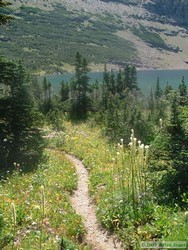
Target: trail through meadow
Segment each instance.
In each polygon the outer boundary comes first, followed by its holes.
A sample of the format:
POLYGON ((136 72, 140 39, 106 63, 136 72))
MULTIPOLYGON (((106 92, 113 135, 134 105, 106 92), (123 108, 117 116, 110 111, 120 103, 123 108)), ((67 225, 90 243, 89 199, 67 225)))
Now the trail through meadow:
POLYGON ((87 243, 92 245, 94 250, 123 250, 123 248, 121 242, 117 240, 116 236, 111 235, 99 225, 99 224, 96 217, 96 212, 95 207, 89 195, 88 184, 88 173, 82 162, 73 156, 66 153, 66 157, 75 165, 78 177, 78 186, 71 199, 73 207, 78 214, 82 216, 84 225, 86 230, 86 241, 87 243))

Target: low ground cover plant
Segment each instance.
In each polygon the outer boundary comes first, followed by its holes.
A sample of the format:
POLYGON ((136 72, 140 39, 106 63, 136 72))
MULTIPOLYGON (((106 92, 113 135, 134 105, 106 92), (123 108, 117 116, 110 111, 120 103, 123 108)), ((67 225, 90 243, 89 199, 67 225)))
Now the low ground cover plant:
POLYGON ((129 145, 125 145, 122 139, 117 146, 110 145, 101 133, 100 129, 96 127, 92 128, 85 124, 79 124, 73 125, 68 122, 65 139, 64 149, 80 158, 88 169, 90 176, 90 192, 97 206, 97 215, 102 225, 112 232, 116 233, 124 243, 125 248, 140 249, 140 241, 167 240, 187 240, 187 226, 184 213, 178 206, 172 207, 158 204, 158 200, 153 191, 156 180, 151 169, 147 165, 147 160, 149 152, 149 147, 144 145, 134 137, 134 131, 132 131, 129 145))
POLYGON ((78 244, 84 236, 85 231, 83 226, 81 217, 75 213, 70 203, 69 196, 76 187, 77 183, 77 178, 74 167, 66 159, 62 153, 56 150, 47 150, 48 161, 47 165, 41 167, 33 173, 24 174, 20 174, 21 168, 16 169, 13 175, 1 180, 0 217, 0 249, 60 249, 60 245, 64 249, 87 249, 78 244))
MULTIPOLYGON (((134 131, 132 130, 129 146, 125 144, 122 138, 117 145, 110 144, 102 133, 100 128, 91 126, 87 123, 80 123, 74 124, 65 121, 64 126, 65 130, 62 132, 55 132, 48 136, 49 148, 46 152, 48 159, 47 165, 41 167, 33 173, 21 174, 21 166, 15 163, 15 170, 13 175, 1 180, 0 219, 0 244, 1 249, 70 249, 74 250, 79 249, 92 249, 79 242, 84 239, 85 231, 82 222, 82 218, 72 209, 69 198, 73 191, 77 185, 77 176, 74 168, 66 159, 63 153, 60 149, 76 156, 81 159, 88 170, 89 174, 89 190, 97 209, 97 216, 102 226, 106 228, 109 232, 114 233, 121 239, 124 245, 125 249, 140 249, 140 241, 156 241, 160 240, 169 241, 187 241, 187 213, 179 208, 178 205, 174 207, 158 204, 158 199, 153 192, 153 186, 155 183, 155 178, 151 170, 147 165, 147 161, 150 148, 144 145, 134 137, 134 131)), ((186 204, 187 197, 185 193, 182 199, 186 204)))

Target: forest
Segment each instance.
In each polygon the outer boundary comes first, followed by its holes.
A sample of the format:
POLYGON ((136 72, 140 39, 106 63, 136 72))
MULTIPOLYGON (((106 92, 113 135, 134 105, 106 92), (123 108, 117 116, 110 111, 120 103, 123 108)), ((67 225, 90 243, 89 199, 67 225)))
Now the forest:
MULTIPOLYGON (((67 159, 66 154, 76 157, 81 160, 88 172, 88 181, 89 193, 96 208, 96 216, 101 227, 111 235, 115 235, 122 244, 122 249, 143 249, 142 242, 182 242, 186 250, 188 228, 188 97, 186 80, 183 75, 178 88, 174 90, 168 83, 163 90, 160 86, 160 78, 156 79, 156 85, 147 97, 140 91, 137 79, 137 71, 134 65, 128 64, 117 72, 107 70, 106 63, 104 66, 103 81, 89 84, 89 65, 84 55, 79 52, 75 52, 74 70, 75 74, 69 82, 62 81, 60 94, 54 95, 52 89, 52 84, 44 77, 43 84, 39 84, 35 75, 27 71, 23 63, 18 59, 10 60, 1 54, 0 61, 0 196, 0 249, 35 249, 88 250, 101 248, 87 241, 87 231, 84 225, 83 218, 74 209, 71 202, 71 197, 77 188, 78 178, 75 166, 67 159)), ((7 23, 7 16, 2 16, 0 23, 7 23)), ((0 7, 6 7, 1 0, 0 7)))

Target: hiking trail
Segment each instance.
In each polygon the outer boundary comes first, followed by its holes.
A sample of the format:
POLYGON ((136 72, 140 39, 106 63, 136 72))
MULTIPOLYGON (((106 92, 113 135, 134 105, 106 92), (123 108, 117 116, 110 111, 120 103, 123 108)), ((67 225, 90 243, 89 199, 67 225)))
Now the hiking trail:
POLYGON ((74 191, 74 193, 71 198, 72 205, 76 212, 78 214, 82 216, 84 225, 86 230, 86 235, 85 237, 86 243, 90 244, 93 246, 93 250, 123 250, 122 244, 116 237, 112 235, 101 227, 98 222, 96 216, 96 210, 91 198, 89 195, 88 184, 88 172, 80 160, 73 156, 68 154, 65 154, 68 159, 74 164, 77 172, 78 178, 78 183, 77 190, 74 191))

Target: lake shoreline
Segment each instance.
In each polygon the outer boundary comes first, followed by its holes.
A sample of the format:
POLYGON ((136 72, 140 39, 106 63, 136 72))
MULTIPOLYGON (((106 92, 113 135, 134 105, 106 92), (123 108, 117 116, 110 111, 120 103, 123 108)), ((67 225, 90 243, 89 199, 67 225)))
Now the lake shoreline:
MULTIPOLYGON (((184 77, 184 81, 188 86, 188 69, 172 69, 168 70, 162 69, 143 69, 141 70, 137 70, 137 79, 138 85, 142 92, 147 94, 151 92, 151 89, 155 89, 156 87, 157 79, 159 79, 160 85, 163 90, 167 84, 171 85, 174 89, 177 89, 179 85, 182 81, 182 77, 184 77)), ((55 94, 59 93, 61 87, 61 83, 62 81, 67 82, 69 83, 74 76, 74 73, 66 73, 62 74, 52 74, 38 77, 38 80, 41 85, 45 76, 52 85, 53 91, 55 94)), ((91 84, 95 83, 97 81, 100 83, 104 82, 103 81, 103 71, 99 71, 95 72, 88 72, 89 82, 91 84)), ((118 72, 119 71, 114 71, 115 76, 118 72)))
MULTIPOLYGON (((137 72, 141 72, 154 71, 188 71, 188 67, 186 68, 136 68, 137 72)), ((55 72, 51 74, 49 73, 50 74, 46 74, 36 75, 36 76, 40 78, 41 77, 62 76, 70 74, 74 75, 75 73, 75 71, 67 71, 63 73, 57 72, 57 73, 55 72)), ((90 71, 87 73, 103 73, 103 71, 98 70, 96 71, 90 71)), ((118 72, 119 69, 123 69, 122 70, 125 68, 120 68, 117 70, 115 69, 108 70, 108 72, 111 72, 111 70, 115 71, 113 72, 118 72)))
MULTIPOLYGON (((164 70, 172 71, 177 70, 188 70, 188 62, 187 64, 179 66, 174 67, 172 66, 166 67, 162 67, 158 66, 154 67, 144 66, 144 65, 139 67, 135 65, 138 72, 139 71, 143 71, 164 70)), ((58 72, 57 72, 48 73, 44 71, 33 73, 38 77, 47 77, 53 75, 60 75, 69 74, 73 74, 75 73, 74 68, 74 66, 70 66, 68 70, 65 66, 64 73, 58 72), (71 71, 70 69, 71 67, 71 71)), ((104 64, 98 64, 90 63, 89 65, 90 73, 103 72, 104 70, 104 64)), ((125 67, 115 64, 112 64, 106 63, 107 71, 112 71, 110 70, 117 71, 120 69, 122 69, 122 71, 125 67)), ((129 64, 134 65, 134 63, 126 63, 129 64)))
MULTIPOLYGON (((149 68, 144 67, 140 68, 136 68, 137 72, 148 71, 182 71, 187 70, 188 72, 188 65, 187 68, 159 68, 155 67, 157 68, 151 68, 147 67, 149 68)), ((67 71, 63 73, 58 72, 42 74, 34 74, 38 77, 46 77, 60 75, 62 76, 68 74, 73 74, 76 72, 74 71, 67 71)), ((99 73, 104 72, 99 70, 96 71, 92 70, 93 71, 89 71, 89 73, 99 73)), ((111 72, 111 70, 116 71, 118 71, 120 69, 125 69, 122 67, 117 68, 119 69, 114 69, 114 68, 110 70, 108 70, 108 72, 111 72)))

